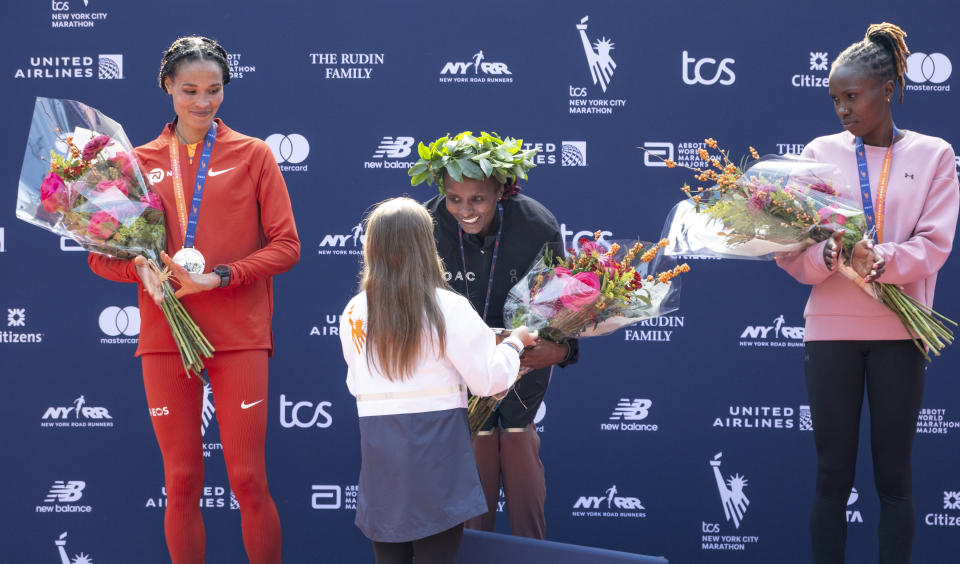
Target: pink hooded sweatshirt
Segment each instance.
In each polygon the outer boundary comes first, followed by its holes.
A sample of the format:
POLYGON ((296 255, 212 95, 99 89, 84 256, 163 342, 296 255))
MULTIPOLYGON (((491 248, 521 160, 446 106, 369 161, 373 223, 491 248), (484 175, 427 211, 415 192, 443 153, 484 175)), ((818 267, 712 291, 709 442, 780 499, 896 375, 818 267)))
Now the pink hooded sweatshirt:
MULTIPOLYGON (((885 269, 878 282, 899 284, 908 295, 929 306, 933 305, 936 276, 951 251, 960 202, 955 156, 952 147, 945 140, 904 130, 903 136, 894 146, 886 198, 883 238, 874 248, 876 254, 885 260, 885 269)), ((909 339, 910 335, 893 313, 841 274, 827 269, 823 257, 824 241, 802 251, 778 257, 777 264, 801 283, 813 285, 805 310, 805 341, 840 340, 892 340, 909 339)), ((837 165, 845 182, 837 186, 845 198, 860 201, 854 135, 845 132, 817 138, 805 146, 802 157, 837 165)), ((887 147, 865 146, 874 208, 878 206, 876 188, 887 147)))

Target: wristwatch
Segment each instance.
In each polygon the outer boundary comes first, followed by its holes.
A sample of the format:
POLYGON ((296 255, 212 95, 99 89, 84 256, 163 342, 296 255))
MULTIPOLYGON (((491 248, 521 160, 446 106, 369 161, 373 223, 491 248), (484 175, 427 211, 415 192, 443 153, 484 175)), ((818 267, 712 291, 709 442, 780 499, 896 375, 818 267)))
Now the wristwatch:
POLYGON ((229 267, 225 265, 221 264, 214 267, 213 270, 214 273, 220 276, 220 287, 222 288, 228 286, 230 282, 231 276, 231 272, 229 267))

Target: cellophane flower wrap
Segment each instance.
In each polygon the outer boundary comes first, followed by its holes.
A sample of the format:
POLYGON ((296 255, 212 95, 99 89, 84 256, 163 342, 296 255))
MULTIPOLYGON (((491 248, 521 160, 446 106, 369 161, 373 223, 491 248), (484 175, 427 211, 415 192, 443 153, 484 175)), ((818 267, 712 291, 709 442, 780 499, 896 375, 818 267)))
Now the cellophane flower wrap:
MULTIPOLYGON (((844 230, 838 272, 855 283, 869 295, 881 302, 898 317, 926 359, 930 360, 929 351, 939 356, 941 350, 953 342, 953 333, 949 326, 958 324, 905 293, 897 284, 865 281, 850 264, 854 247, 861 241, 874 238, 874 233, 868 231, 861 201, 845 198, 841 194, 858 194, 859 186, 855 191, 841 181, 841 175, 835 166, 789 155, 760 157, 754 148, 750 147, 753 162, 743 168, 730 161, 728 153, 719 149, 716 140, 709 138, 703 141, 715 154, 703 148, 698 150, 700 159, 711 164, 707 169, 690 168, 698 181, 713 184, 708 187, 692 188, 686 184, 681 188, 689 198, 677 204, 668 216, 664 230, 668 254, 685 256, 751 259, 773 259, 777 253, 799 252, 830 237, 838 230, 844 230)), ((667 158, 665 164, 672 169, 678 164, 667 158)))
MULTIPOLYGON (((524 325, 539 332, 539 337, 555 342, 574 337, 580 338, 607 335, 617 330, 676 310, 680 291, 679 275, 690 270, 688 264, 676 265, 673 259, 659 252, 668 241, 652 244, 634 241, 603 244, 597 231, 594 242, 584 239, 579 242, 580 250, 566 255, 549 243, 544 246, 531 268, 514 286, 507 296, 504 308, 504 320, 512 329, 524 325)), ((475 397, 469 399, 468 416, 472 436, 481 429, 502 397, 475 397)))
POLYGON ((149 189, 130 142, 119 124, 95 109, 76 101, 37 97, 19 181, 16 214, 18 218, 60 236, 72 239, 89 251, 121 259, 132 259, 139 255, 145 256, 162 281, 164 299, 161 306, 180 352, 187 374, 203 374, 203 358, 212 358, 213 348, 174 294, 168 275, 158 264, 166 239, 164 216, 160 197, 149 189))

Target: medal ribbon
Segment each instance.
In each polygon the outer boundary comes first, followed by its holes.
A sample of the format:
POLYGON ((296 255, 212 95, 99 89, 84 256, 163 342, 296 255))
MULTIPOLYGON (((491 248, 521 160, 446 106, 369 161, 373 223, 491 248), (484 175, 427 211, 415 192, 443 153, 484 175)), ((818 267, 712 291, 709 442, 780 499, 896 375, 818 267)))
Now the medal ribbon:
POLYGON ((177 138, 175 128, 171 131, 169 146, 171 169, 180 227, 184 242, 183 247, 193 247, 197 221, 210 157, 215 140, 218 125, 214 120, 206 135, 197 173, 190 213, 188 217, 185 202, 185 196, 179 158, 179 142, 177 138))
MULTIPOLYGON (((488 281, 488 285, 482 317, 486 322, 491 295, 495 270, 501 238, 503 225, 503 208, 502 203, 498 203, 499 225, 494 245, 493 254, 488 281)), ((458 222, 458 229, 461 257, 464 273, 464 282, 467 293, 468 301, 469 299, 469 287, 467 279, 467 268, 466 264, 463 240, 463 231, 458 222)))
POLYGON ((884 157, 877 189, 877 209, 875 214, 872 202, 867 163, 866 161, 864 144, 861 137, 856 137, 856 143, 855 147, 862 202, 865 216, 867 223, 868 232, 875 230, 875 238, 878 243, 882 242, 883 225, 885 210, 886 191, 890 173, 891 166, 893 145, 898 135, 898 130, 894 124, 890 145, 884 157))

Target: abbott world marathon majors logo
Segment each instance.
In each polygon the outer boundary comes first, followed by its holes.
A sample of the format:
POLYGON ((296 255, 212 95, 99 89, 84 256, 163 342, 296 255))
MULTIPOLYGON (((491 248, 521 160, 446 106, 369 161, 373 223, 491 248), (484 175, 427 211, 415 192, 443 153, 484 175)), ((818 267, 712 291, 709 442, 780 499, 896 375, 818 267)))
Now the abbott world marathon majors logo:
POLYGON ((137 306, 127 306, 122 308, 117 306, 109 306, 102 311, 98 319, 99 326, 102 332, 107 337, 101 337, 100 344, 137 344, 140 330, 140 313, 137 306))
POLYGON ((364 53, 360 52, 348 53, 324 52, 310 52, 308 56, 309 64, 319 66, 322 71, 323 78, 333 80, 369 80, 374 78, 374 71, 385 63, 384 53, 364 53))
POLYGON ((249 59, 244 59, 244 54, 239 52, 232 52, 228 54, 228 62, 230 70, 230 76, 231 80, 236 79, 242 79, 246 76, 256 72, 256 66, 250 63, 249 59))
POLYGON ((369 160, 365 161, 363 165, 364 169, 408 169, 415 163, 418 156, 414 151, 415 139, 409 136, 383 136, 377 146, 369 160))
POLYGON ((752 325, 745 327, 740 336, 739 346, 746 347, 766 348, 773 347, 803 347, 804 326, 788 326, 782 314, 772 320, 772 325, 752 325))
POLYGON ((46 409, 41 418, 41 427, 48 428, 107 428, 115 426, 107 408, 101 406, 89 405, 84 395, 79 395, 70 406, 51 406, 46 409))
POLYGON ((0 344, 38 344, 43 341, 44 333, 27 331, 28 323, 27 309, 22 307, 13 307, 11 308, 6 308, 6 329, 0 332, 0 344))
POLYGON ((489 59, 482 49, 472 55, 471 60, 465 61, 449 61, 444 63, 440 71, 439 83, 476 84, 482 83, 489 84, 507 84, 515 82, 513 76, 507 64, 502 62, 489 59))
POLYGON ((718 491, 725 521, 721 523, 705 521, 701 523, 701 549, 711 551, 745 551, 750 546, 759 543, 759 536, 739 534, 727 534, 723 533, 731 524, 738 533, 749 508, 750 500, 745 490, 749 485, 748 479, 738 473, 729 475, 725 479, 721 470, 723 452, 719 452, 709 462, 718 491))
POLYGON ((950 79, 952 72, 952 61, 942 53, 932 53, 914 52, 907 59, 907 65, 906 76, 909 82, 905 86, 905 90, 909 91, 930 92, 950 92, 950 85, 946 82, 950 79))
POLYGON ((96 11, 96 6, 103 0, 50 0, 51 10, 51 27, 57 29, 73 29, 82 28, 89 29, 104 21, 108 18, 108 12, 96 11), (93 2, 95 6, 89 6, 93 2))
MULTIPOLYGON (((221 485, 213 485, 209 486, 204 486, 201 492, 200 509, 227 510, 239 510, 240 506, 235 495, 229 487, 221 485)), ((167 507, 167 494, 165 486, 161 486, 158 497, 147 497, 144 507, 148 509, 158 509, 167 507)))
POLYGON ((573 505, 573 509, 571 513, 572 517, 601 518, 646 518, 646 509, 639 498, 635 497, 622 495, 615 484, 604 491, 603 495, 595 496, 580 496, 573 505))
POLYGON ((99 79, 115 80, 125 78, 123 74, 123 54, 101 54, 96 57, 90 56, 30 56, 26 64, 19 67, 14 71, 14 78, 19 79, 89 79, 95 76, 99 79))
POLYGON ((590 79, 590 83, 579 82, 568 85, 569 105, 568 113, 572 114, 611 115, 617 110, 625 107, 627 99, 607 97, 607 90, 611 87, 617 67, 612 52, 615 48, 614 42, 604 36, 591 38, 588 32, 590 24, 588 15, 580 19, 579 23, 575 24, 584 53, 586 65, 585 70, 580 61, 573 68, 582 69, 576 75, 583 80, 590 79))
POLYGON ((917 425, 917 433, 931 435, 946 435, 951 432, 958 432, 960 429, 960 421, 945 408, 924 408, 920 410, 917 425))
POLYGON ((320 485, 312 485, 311 492, 311 505, 312 509, 321 510, 356 510, 358 487, 356 484, 343 486, 334 484, 322 484, 320 485))
POLYGON ((658 432, 658 427, 657 423, 643 422, 649 417, 652 406, 652 400, 643 398, 621 398, 606 422, 600 424, 601 430, 607 432, 658 432))
POLYGON ((362 222, 358 222, 349 232, 341 234, 328 234, 323 237, 319 244, 319 249, 318 253, 325 256, 329 255, 358 256, 363 254, 363 246, 365 239, 364 227, 362 222))
POLYGON ((948 527, 960 529, 960 490, 948 490, 943 492, 942 503, 942 510, 938 509, 929 513, 925 514, 923 522, 927 527, 948 527))
POLYGON ((308 158, 310 151, 310 144, 304 136, 298 133, 286 134, 275 133, 270 135, 264 140, 272 152, 282 172, 305 172, 309 170, 307 164, 302 164, 308 158))
POLYGON ((807 67, 802 72, 792 75, 790 79, 791 86, 797 88, 827 88, 829 85, 829 77, 830 61, 828 52, 824 51, 810 51, 808 63, 807 67))
POLYGON ((644 165, 648 167, 667 167, 665 160, 671 160, 677 163, 679 167, 696 168, 709 168, 711 163, 700 158, 698 151, 702 149, 707 150, 708 148, 705 142, 698 140, 676 142, 668 141, 645 141, 643 145, 644 151, 644 165))
POLYGON ((35 513, 92 513, 92 506, 80 504, 87 482, 75 480, 67 481, 58 480, 53 483, 44 499, 42 504, 35 507, 35 513))

